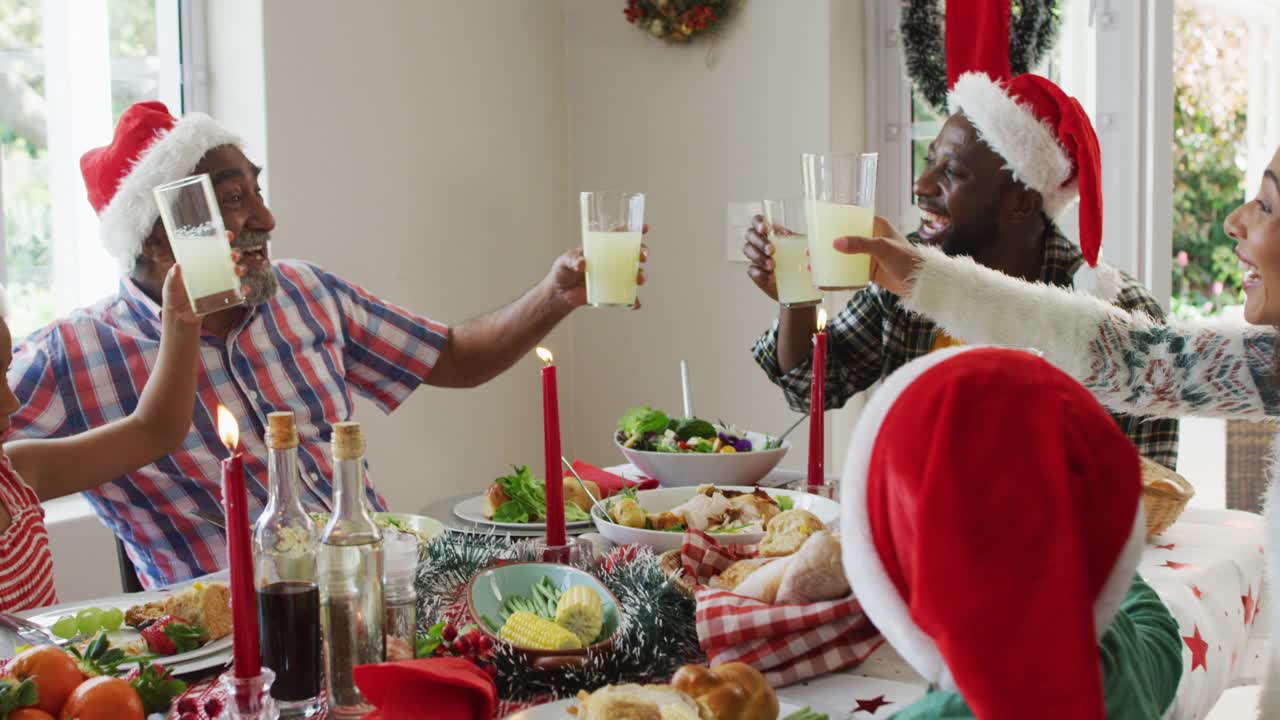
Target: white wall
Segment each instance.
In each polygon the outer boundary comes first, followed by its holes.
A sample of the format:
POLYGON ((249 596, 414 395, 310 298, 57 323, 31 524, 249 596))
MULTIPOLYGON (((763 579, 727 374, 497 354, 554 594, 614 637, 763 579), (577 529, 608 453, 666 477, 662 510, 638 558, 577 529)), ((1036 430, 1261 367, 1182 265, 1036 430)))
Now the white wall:
MULTIPOLYGON (((561 101, 561 16, 556 3, 503 1, 350 3, 336 0, 251 0, 261 17, 260 40, 252 18, 240 23, 244 5, 215 3, 210 15, 231 14, 224 22, 211 21, 214 60, 214 115, 244 118, 235 106, 238 91, 252 99, 256 90, 251 68, 255 41, 265 48, 263 91, 265 99, 265 163, 272 207, 278 222, 274 247, 276 257, 301 257, 318 262, 389 300, 444 322, 457 322, 510 300, 540 279, 570 240, 565 231, 564 113, 561 101)), ((482 487, 511 463, 542 464, 537 363, 527 360, 506 376, 479 390, 451 391, 423 388, 389 418, 365 403, 356 417, 367 424, 374 479, 396 509, 417 509, 436 498, 482 487)), ((567 335, 549 340, 553 347, 570 348, 567 335)))
MULTIPOLYGON (((617 416, 631 404, 648 403, 676 412, 680 409, 678 360, 690 361, 697 413, 779 433, 792 417, 779 391, 766 380, 749 355, 750 344, 777 314, 776 306, 748 281, 745 264, 726 260, 726 204, 731 202, 800 193, 799 156, 804 152, 859 149, 848 138, 862 138, 855 97, 860 93, 860 20, 846 21, 851 5, 860 18, 860 3, 804 0, 747 3, 719 40, 717 64, 708 68, 706 43, 672 48, 623 22, 618 4, 594 0, 565 0, 565 81, 570 152, 569 190, 616 188, 646 192, 651 254, 642 311, 592 311, 576 319, 574 357, 580 369, 574 383, 574 450, 586 457, 610 462, 615 454, 610 438, 617 416)), ((808 445, 803 429, 784 466, 803 468, 808 445)))
MULTIPOLYGON (((749 345, 776 315, 776 306, 750 284, 743 263, 726 259, 725 203, 799 193, 799 154, 826 150, 857 151, 862 137, 861 3, 826 0, 746 3, 718 42, 718 63, 708 68, 706 44, 671 48, 625 24, 616 4, 597 0, 345 3, 334 0, 248 0, 210 4, 211 112, 244 134, 251 153, 266 165, 269 199, 278 221, 275 254, 316 260, 388 299, 451 323, 508 301, 543 276, 553 256, 577 242, 576 191, 589 188, 626 188, 647 192, 653 256, 642 312, 582 310, 548 341, 561 365, 565 451, 604 465, 620 461, 609 438, 619 412, 637 402, 678 409, 678 360, 690 360, 699 412, 763 430, 781 431, 792 414, 749 357, 749 345), (255 79, 255 52, 260 59, 262 82, 255 79)), ((466 391, 423 389, 390 418, 362 405, 359 415, 374 435, 369 449, 377 483, 396 508, 419 508, 438 497, 480 488, 510 463, 542 463, 537 366, 531 359, 483 389, 466 391)), ((803 468, 806 446, 803 428, 786 466, 803 468)), ((837 443, 828 457, 843 458, 840 417, 828 422, 837 443)))

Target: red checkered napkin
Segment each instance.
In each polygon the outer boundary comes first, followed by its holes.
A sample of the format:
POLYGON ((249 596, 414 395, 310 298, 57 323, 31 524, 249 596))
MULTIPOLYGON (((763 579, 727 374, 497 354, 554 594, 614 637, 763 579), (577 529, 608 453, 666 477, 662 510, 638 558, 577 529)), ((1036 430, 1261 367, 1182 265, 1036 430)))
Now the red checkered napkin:
POLYGON ((698 530, 688 530, 683 537, 682 562, 686 573, 696 579, 696 622, 699 641, 712 666, 737 661, 749 664, 763 672, 772 686, 777 687, 824 675, 859 663, 878 648, 884 640, 865 615, 855 597, 809 604, 771 605, 727 591, 708 588, 704 583, 737 560, 756 556, 756 545, 722 546, 711 536, 698 530))

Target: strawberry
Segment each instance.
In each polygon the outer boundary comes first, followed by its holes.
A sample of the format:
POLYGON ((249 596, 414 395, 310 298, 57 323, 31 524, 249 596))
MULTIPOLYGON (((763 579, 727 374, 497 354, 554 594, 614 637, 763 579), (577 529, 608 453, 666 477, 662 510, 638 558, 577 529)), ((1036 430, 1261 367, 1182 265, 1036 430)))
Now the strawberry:
POLYGON ((188 624, 173 616, 165 615, 141 631, 141 635, 147 643, 151 651, 159 655, 171 655, 192 650, 199 646, 205 632, 203 628, 188 624))
POLYGON ((172 677, 172 672, 158 664, 151 664, 144 660, 140 662, 138 667, 130 673, 127 679, 134 688, 143 702, 146 712, 150 713, 163 712, 167 710, 175 697, 183 693, 187 687, 185 682, 172 677))

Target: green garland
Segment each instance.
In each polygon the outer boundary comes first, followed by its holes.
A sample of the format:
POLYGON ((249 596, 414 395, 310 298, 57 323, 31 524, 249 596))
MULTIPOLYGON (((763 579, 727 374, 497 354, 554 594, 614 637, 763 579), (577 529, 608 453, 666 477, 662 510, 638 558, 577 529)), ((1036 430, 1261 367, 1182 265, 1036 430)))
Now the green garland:
MULTIPOLYGON (((620 559, 612 564, 580 566, 600 579, 617 598, 624 612, 612 649, 589 655, 584 666, 553 671, 533 671, 524 657, 503 643, 499 643, 492 660, 497 670, 498 696, 507 700, 530 700, 552 695, 556 697, 572 697, 580 690, 591 691, 608 684, 635 682, 665 682, 682 664, 706 661, 697 639, 694 601, 678 589, 661 568, 658 557, 648 548, 638 548, 633 559, 620 559)), ((419 631, 425 633, 458 598, 470 578, 488 566, 520 557, 522 545, 498 536, 471 536, 463 543, 444 536, 435 540, 426 548, 419 564, 416 586, 419 597, 419 631)))
MULTIPOLYGON (((940 0, 904 0, 900 29, 908 75, 927 103, 939 113, 947 113, 947 73, 945 51, 944 18, 940 0)), ((1055 0, 1011 0, 1010 45, 1011 70, 1014 76, 1033 70, 1049 52, 1055 43, 1060 25, 1060 11, 1055 0)))

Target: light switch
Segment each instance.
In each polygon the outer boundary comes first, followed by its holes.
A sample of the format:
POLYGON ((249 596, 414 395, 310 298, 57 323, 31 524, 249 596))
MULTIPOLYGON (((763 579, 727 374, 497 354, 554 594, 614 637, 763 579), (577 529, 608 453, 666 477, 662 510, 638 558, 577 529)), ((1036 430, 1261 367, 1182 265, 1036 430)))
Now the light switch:
POLYGON ((758 201, 729 202, 726 217, 726 259, 731 262, 748 262, 743 252, 744 237, 752 218, 763 213, 762 204, 758 201))

